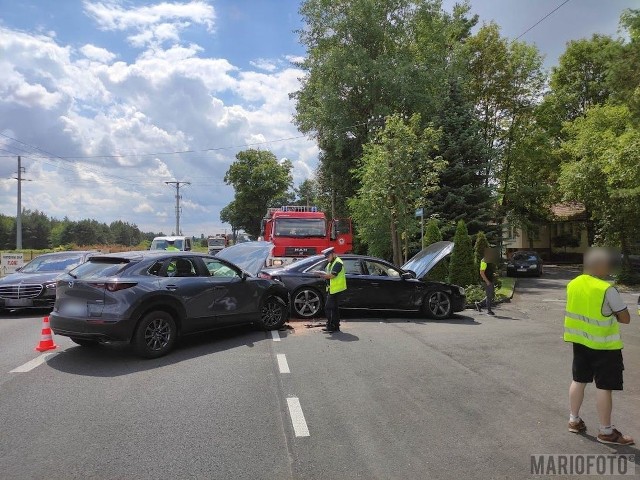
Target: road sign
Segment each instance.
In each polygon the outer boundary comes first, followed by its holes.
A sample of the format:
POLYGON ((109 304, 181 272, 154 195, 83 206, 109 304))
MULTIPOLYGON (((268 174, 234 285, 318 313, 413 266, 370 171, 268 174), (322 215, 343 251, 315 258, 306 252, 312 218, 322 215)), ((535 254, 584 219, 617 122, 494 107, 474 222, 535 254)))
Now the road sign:
POLYGON ((0 269, 3 275, 13 273, 24 265, 24 257, 22 253, 0 253, 0 269))
POLYGON ((416 209, 415 214, 416 217, 423 217, 424 215, 424 209, 422 208, 418 208, 420 209, 416 209))

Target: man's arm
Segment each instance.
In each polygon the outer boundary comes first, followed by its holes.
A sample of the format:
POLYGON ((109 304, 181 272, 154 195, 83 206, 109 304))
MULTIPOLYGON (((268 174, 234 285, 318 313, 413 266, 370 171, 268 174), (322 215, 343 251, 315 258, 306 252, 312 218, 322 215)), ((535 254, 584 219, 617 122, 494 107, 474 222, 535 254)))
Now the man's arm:
POLYGON ((628 309, 626 305, 622 299, 619 293, 615 287, 611 287, 607 289, 605 296, 605 300, 609 308, 613 313, 619 323, 626 324, 630 324, 630 314, 628 309))
POLYGON ((630 314, 628 309, 625 309, 625 310, 618 312, 613 313, 616 317, 619 323, 628 324, 630 323, 630 314))

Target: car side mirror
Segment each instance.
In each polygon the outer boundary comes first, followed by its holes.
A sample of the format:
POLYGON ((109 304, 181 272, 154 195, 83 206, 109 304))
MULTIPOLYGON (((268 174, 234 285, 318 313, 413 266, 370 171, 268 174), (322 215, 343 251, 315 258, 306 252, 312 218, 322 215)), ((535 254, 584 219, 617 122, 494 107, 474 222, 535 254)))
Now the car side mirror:
POLYGON ((404 280, 408 280, 413 279, 415 278, 415 274, 412 273, 414 272, 403 272, 401 278, 404 280))
POLYGON ((19 272, 23 270, 21 269, 24 267, 17 267, 15 270, 15 272, 19 272))

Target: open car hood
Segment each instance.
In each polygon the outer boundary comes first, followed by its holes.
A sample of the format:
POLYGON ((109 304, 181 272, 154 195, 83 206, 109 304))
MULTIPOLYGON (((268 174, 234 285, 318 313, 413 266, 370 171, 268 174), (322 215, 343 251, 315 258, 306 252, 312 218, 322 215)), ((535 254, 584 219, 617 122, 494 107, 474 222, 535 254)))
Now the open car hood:
POLYGON ((230 262, 234 264, 253 276, 258 276, 259 272, 264 268, 273 248, 272 242, 256 241, 254 242, 244 242, 225 248, 216 254, 217 257, 230 262))
POLYGON ((413 271, 418 279, 423 279, 435 265, 452 252, 454 243, 449 241, 439 241, 426 247, 402 266, 402 269, 406 271, 413 271))

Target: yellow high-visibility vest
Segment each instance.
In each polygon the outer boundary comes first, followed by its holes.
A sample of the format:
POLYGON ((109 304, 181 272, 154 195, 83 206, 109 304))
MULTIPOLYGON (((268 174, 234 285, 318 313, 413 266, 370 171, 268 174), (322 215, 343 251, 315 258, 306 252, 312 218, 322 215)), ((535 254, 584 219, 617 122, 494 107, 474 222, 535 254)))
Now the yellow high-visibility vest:
POLYGON ((589 275, 584 274, 577 277, 567 285, 567 300, 564 324, 564 341, 581 344, 589 348, 597 350, 616 350, 624 348, 620 334, 618 321, 614 315, 606 316, 602 315, 602 307, 605 300, 605 293, 611 286, 608 282, 589 275))
POLYGON ((329 279, 329 285, 328 290, 330 294, 334 294, 347 290, 347 285, 346 274, 344 264, 340 258, 336 257, 334 261, 329 263, 326 268, 326 272, 330 274, 332 273, 333 266, 337 263, 342 265, 340 272, 333 278, 329 279))

